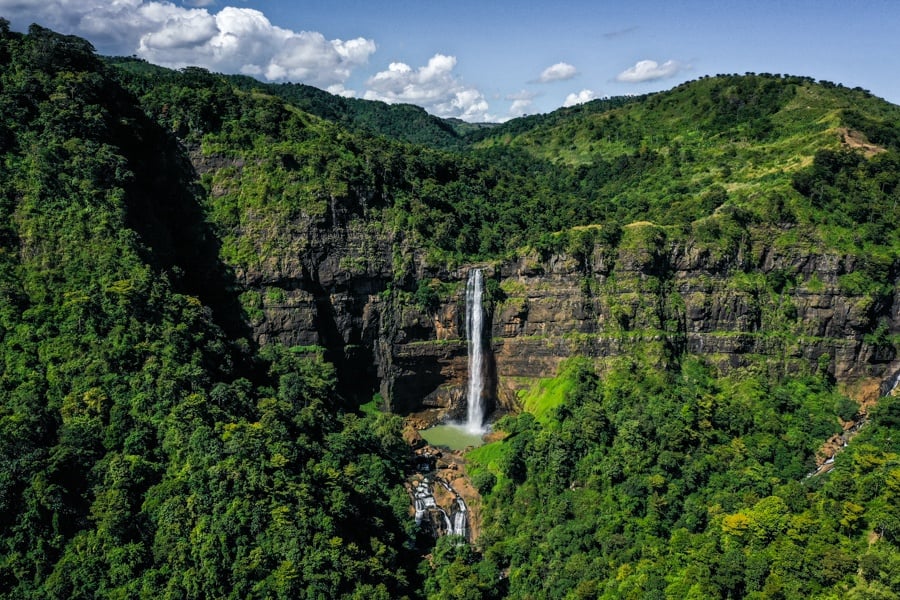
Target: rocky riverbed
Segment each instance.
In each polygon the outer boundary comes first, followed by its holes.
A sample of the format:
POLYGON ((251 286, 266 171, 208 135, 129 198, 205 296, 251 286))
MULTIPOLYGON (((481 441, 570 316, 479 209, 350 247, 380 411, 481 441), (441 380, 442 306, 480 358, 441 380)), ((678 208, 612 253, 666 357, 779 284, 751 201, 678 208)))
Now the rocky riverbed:
POLYGON ((410 518, 415 518, 423 524, 428 522, 436 536, 458 532, 454 522, 454 516, 461 510, 460 499, 465 507, 466 517, 465 538, 471 543, 475 543, 480 535, 481 527, 481 496, 471 483, 466 467, 466 461, 463 452, 449 451, 428 445, 413 427, 407 427, 404 436, 410 445, 414 469, 407 481, 407 488, 411 497, 410 518), (420 512, 423 508, 430 509, 430 514, 424 514, 420 512), (426 493, 423 484, 429 488, 426 493), (452 526, 448 527, 447 518, 452 526))

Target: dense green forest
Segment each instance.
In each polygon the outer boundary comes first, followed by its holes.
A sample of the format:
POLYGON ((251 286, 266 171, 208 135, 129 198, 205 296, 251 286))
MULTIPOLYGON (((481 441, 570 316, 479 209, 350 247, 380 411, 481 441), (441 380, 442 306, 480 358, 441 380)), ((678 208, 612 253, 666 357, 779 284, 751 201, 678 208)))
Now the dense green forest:
POLYGON ((900 468, 896 430, 900 405, 896 397, 883 399, 866 427, 826 476, 806 476, 816 468, 810 457, 820 441, 836 430, 835 414, 856 409, 818 377, 791 377, 775 383, 761 373, 741 372, 719 379, 700 361, 691 359, 665 374, 629 358, 620 362, 601 380, 585 360, 568 363, 535 407, 540 416, 528 411, 497 424, 509 437, 469 453, 476 466, 474 478, 486 498, 489 518, 481 540, 484 555, 476 562, 455 548, 445 548, 436 577, 435 598, 450 589, 450 597, 466 597, 469 589, 482 589, 484 597, 661 598, 896 598, 900 573, 900 468), (507 574, 498 585, 497 573, 507 574))
POLYGON ((318 355, 271 347, 255 353, 242 338, 228 337, 227 279, 212 249, 213 234, 204 219, 199 186, 190 180, 173 138, 139 110, 132 96, 112 80, 87 43, 33 26, 27 37, 3 30, 0 44, 2 63, 2 248, 0 254, 3 357, 0 420, 0 538, 0 588, 5 598, 155 597, 398 597, 416 590, 414 535, 406 517, 408 500, 402 485, 406 456, 397 416, 357 416, 335 395, 333 370, 318 355), (209 307, 224 315, 221 325, 209 307))
MULTIPOLYGON (((761 74, 711 76, 645 97, 608 99, 494 126, 476 127, 438 119, 415 107, 343 99, 303 85, 272 85, 195 68, 171 71, 131 58, 100 58, 87 41, 33 26, 23 35, 0 22, 0 590, 8 598, 897 598, 900 593, 900 396, 883 396, 830 472, 810 477, 818 447, 860 414, 824 363, 804 372, 775 372, 763 361, 724 373, 669 338, 665 323, 621 357, 572 357, 494 425, 503 439, 468 453, 473 482, 483 497, 481 537, 470 545, 445 536, 436 542, 414 526, 404 483, 411 463, 401 416, 361 408, 366 399, 333 348, 257 343, 252 332, 261 299, 237 281, 240 275, 313 249, 319 231, 360 231, 390 247, 390 284, 374 291, 395 304, 432 305, 441 291, 416 278, 417 267, 451 268, 527 254, 563 253, 585 263, 595 248, 690 246, 716 264, 735 264, 756 238, 795 253, 839 251, 856 269, 841 275, 841 289, 880 316, 892 305, 900 270, 900 110, 864 91, 801 77, 761 74), (645 238, 626 233, 630 223, 650 221, 645 238)), ((734 270, 735 282, 776 299, 797 283, 798 273, 756 274, 746 261, 734 270)), ((894 358, 900 345, 893 320, 872 321, 866 342, 894 358)), ((344 272, 372 274, 378 253, 361 249, 369 264, 342 264, 344 272)), ((668 285, 657 272, 641 280, 648 290, 668 285)), ((493 285, 488 302, 502 302, 504 291, 493 285)))

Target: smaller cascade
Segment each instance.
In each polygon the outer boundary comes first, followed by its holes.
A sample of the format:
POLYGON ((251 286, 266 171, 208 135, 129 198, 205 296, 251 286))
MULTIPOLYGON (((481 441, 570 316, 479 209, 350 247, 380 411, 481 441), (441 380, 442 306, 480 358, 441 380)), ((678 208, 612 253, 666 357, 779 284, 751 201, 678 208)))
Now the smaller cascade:
POLYGON ((467 534, 467 511, 465 503, 461 497, 457 495, 457 510, 454 514, 453 530, 450 532, 455 535, 459 535, 465 538, 467 534))
POLYGON ((484 287, 483 274, 481 269, 473 269, 469 271, 466 288, 466 329, 468 345, 468 376, 467 403, 468 407, 466 429, 472 433, 483 432, 484 409, 483 402, 483 343, 482 339, 483 321, 483 310, 482 303, 484 287))
POLYGON ((454 533, 453 529, 453 525, 446 511, 441 508, 437 508, 443 516, 444 523, 446 535, 451 535, 454 533))
POLYGON ((447 535, 453 535, 466 536, 467 522, 467 508, 463 499, 446 480, 438 478, 437 482, 445 488, 450 493, 454 495, 456 506, 454 511, 452 507, 450 511, 453 516, 452 520, 448 517, 447 512, 442 509, 447 523, 447 535))
POLYGON ((466 505, 462 498, 453 488, 449 482, 444 479, 428 474, 411 489, 416 526, 421 526, 425 523, 429 523, 434 536, 447 535, 456 535, 466 539, 468 534, 468 513, 466 505), (453 504, 449 506, 442 506, 437 503, 434 494, 434 485, 439 485, 453 495, 453 504))
MULTIPOLYGON (((862 411, 853 418, 851 425, 840 434, 835 436, 828 441, 838 443, 840 445, 831 444, 831 455, 817 466, 817 468, 806 475, 807 478, 826 473, 833 468, 837 454, 845 449, 860 430, 869 423, 868 412, 862 411)), ((900 386, 900 370, 883 381, 880 388, 880 396, 883 397, 896 395, 900 386)), ((827 443, 824 448, 828 447, 827 443)))
POLYGON ((429 485, 426 481, 422 481, 415 490, 414 495, 415 521, 417 526, 421 524, 429 508, 434 508, 436 505, 429 485))
POLYGON ((891 387, 885 395, 895 395, 896 390, 900 387, 900 371, 898 371, 893 380, 891 387))

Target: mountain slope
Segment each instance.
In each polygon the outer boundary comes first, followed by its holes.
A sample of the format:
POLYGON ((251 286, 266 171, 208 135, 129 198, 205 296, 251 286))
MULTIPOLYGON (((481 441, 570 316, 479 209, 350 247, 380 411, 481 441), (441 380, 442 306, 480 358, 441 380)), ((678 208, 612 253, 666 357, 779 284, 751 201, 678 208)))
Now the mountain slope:
MULTIPOLYGON (((864 207, 809 205, 809 182, 794 186, 793 175, 806 172, 818 152, 850 150, 874 136, 870 151, 882 148, 875 139, 894 140, 897 109, 860 91, 819 84, 800 77, 762 76, 720 77, 684 84, 675 90, 642 98, 604 100, 542 116, 529 117, 479 132, 473 153, 457 145, 454 154, 428 153, 438 172, 420 172, 410 181, 414 195, 417 181, 434 180, 438 187, 427 189, 426 195, 456 186, 449 199, 432 198, 426 205, 405 207, 403 212, 416 214, 411 229, 421 234, 415 243, 460 256, 495 255, 535 241, 546 232, 605 221, 620 225, 639 220, 682 227, 712 215, 719 206, 765 224, 835 225, 824 245, 843 243, 848 250, 847 232, 862 224, 867 242, 892 246, 896 221, 890 198, 897 185, 891 175, 897 149, 869 157, 865 163, 848 164, 825 153, 816 176, 835 179, 824 171, 844 170, 841 180, 854 179, 864 190, 864 207)), ((193 71, 182 74, 164 71, 166 84, 144 94, 144 108, 188 136, 208 132, 228 138, 220 123, 236 110, 235 91, 223 79, 193 71), (218 90, 213 96, 190 96, 191 79, 218 90), (177 116, 185 110, 193 116, 177 116)), ((344 99, 316 93, 316 113, 336 122, 355 119, 344 108, 344 99)), ((393 118, 383 105, 358 101, 354 106, 373 107, 359 112, 393 118)), ((129 83, 139 94, 159 73, 148 79, 135 78, 129 83)), ((285 94, 289 87, 259 85, 252 88, 285 94)), ((394 144, 395 153, 411 155, 394 144)), ((370 144, 363 135, 356 145, 370 144)), ((352 122, 365 129, 365 119, 352 122)))
POLYGON ((113 82, 87 42, 33 26, 27 35, 15 34, 0 20, 0 93, 3 169, 0 175, 0 340, 0 596, 24 598, 79 598, 156 595, 204 597, 318 594, 322 596, 396 597, 410 591, 414 565, 402 483, 404 454, 397 418, 346 415, 334 386, 333 370, 316 352, 295 354, 273 345, 259 355, 240 334, 227 274, 219 262, 214 237, 203 217, 196 177, 180 145, 141 111, 132 96, 113 82))
POLYGON ((350 101, 300 86, 271 86, 191 68, 174 72, 131 60, 101 61, 86 42, 35 27, 23 36, 0 23, 0 313, 3 354, 0 388, 0 591, 12 597, 170 596, 175 597, 891 597, 900 582, 897 397, 887 395, 900 372, 898 108, 855 90, 795 77, 756 75, 707 78, 647 97, 606 100, 465 135, 414 108, 350 101), (500 440, 468 455, 486 523, 474 546, 431 540, 414 526, 403 482, 409 459, 398 416, 356 414, 378 391, 385 406, 403 414, 435 406, 459 410, 466 374, 464 284, 469 267, 484 268, 488 390, 505 416, 495 424, 500 440), (824 440, 861 425, 830 473, 808 478, 824 440), (420 145, 394 117, 414 117, 426 133, 420 145))
MULTIPOLYGON (((279 84, 267 84, 248 76, 232 75, 219 77, 231 86, 242 91, 262 93, 273 96, 308 113, 350 128, 407 142, 447 149, 458 148, 464 144, 461 132, 472 128, 467 123, 455 123, 432 116, 419 107, 406 104, 390 105, 382 102, 368 101, 337 96, 308 85, 291 83, 279 84)), ((180 77, 171 70, 155 66, 138 59, 126 57, 110 57, 105 60, 124 73, 137 79, 172 80, 180 77)))
MULTIPOLYGON (((727 197, 727 205, 747 210, 755 218, 772 224, 774 219, 816 224, 834 222, 832 206, 822 212, 797 195, 792 177, 809 167, 817 153, 866 146, 871 170, 890 172, 896 157, 896 126, 900 110, 860 90, 815 83, 807 78, 747 75, 706 78, 636 101, 619 108, 573 116, 549 125, 542 125, 512 137, 488 136, 478 146, 486 148, 503 147, 574 170, 587 211, 627 220, 642 218, 666 225, 704 217, 727 197), (697 205, 701 197, 712 206, 697 205), (707 192, 714 192, 720 199, 710 199, 707 192), (869 117, 857 118, 864 111, 869 117)), ((879 206, 870 207, 877 216, 891 219, 880 228, 889 234, 896 216, 879 206)), ((888 199, 897 185, 891 180, 875 196, 888 199)), ((869 220, 866 216, 845 223, 850 226, 869 220)))

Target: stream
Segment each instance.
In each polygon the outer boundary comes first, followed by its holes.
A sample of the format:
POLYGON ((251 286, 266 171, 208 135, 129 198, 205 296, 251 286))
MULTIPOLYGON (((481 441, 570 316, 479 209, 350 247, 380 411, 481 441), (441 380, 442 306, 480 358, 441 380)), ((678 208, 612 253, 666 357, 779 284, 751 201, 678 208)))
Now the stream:
POLYGON ((415 510, 415 519, 417 526, 422 526, 426 520, 431 524, 435 538, 444 535, 457 535, 467 540, 467 508, 463 499, 447 481, 426 471, 423 480, 413 489, 413 502, 415 510), (446 509, 437 504, 433 492, 435 484, 442 486, 455 497, 453 506, 446 509))
POLYGON ((426 519, 431 523, 436 537, 443 535, 458 535, 466 539, 467 535, 468 513, 465 502, 451 485, 439 477, 425 475, 424 479, 418 484, 413 492, 413 504, 416 510, 416 525, 421 526, 426 519), (456 498, 453 507, 446 509, 438 505, 434 498, 434 487, 435 483, 442 486, 456 498))

